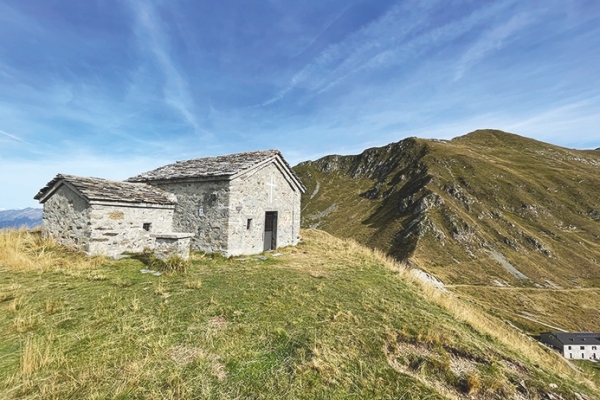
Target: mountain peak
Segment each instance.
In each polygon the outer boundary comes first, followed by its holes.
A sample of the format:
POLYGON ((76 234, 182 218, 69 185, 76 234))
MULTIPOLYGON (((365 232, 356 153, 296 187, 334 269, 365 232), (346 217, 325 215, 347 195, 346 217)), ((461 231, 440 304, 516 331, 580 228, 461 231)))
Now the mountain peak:
MULTIPOLYGON (((600 236, 600 202, 597 195, 600 191, 600 154, 588 151, 566 149, 503 131, 484 128, 449 141, 425 140, 406 140, 367 150, 356 156, 335 156, 335 169, 325 167, 327 158, 294 167, 308 189, 303 201, 303 226, 322 229, 340 237, 349 237, 421 268, 449 284, 538 288, 593 288, 600 280, 600 247, 596 245, 600 236)), ((565 321, 566 326, 587 326, 578 325, 565 321)))
POLYGON ((522 136, 516 134, 494 129, 479 129, 462 136, 457 137, 451 140, 452 142, 476 145, 482 145, 491 147, 494 146, 519 145, 525 143, 542 143, 532 139, 522 136))

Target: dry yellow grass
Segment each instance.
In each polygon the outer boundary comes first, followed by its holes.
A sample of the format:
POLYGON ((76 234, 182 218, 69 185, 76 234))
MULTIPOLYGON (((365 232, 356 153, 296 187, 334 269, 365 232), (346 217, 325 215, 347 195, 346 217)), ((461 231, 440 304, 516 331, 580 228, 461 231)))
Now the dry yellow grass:
MULTIPOLYGON (((424 285, 402 265, 383 254, 351 241, 338 239, 323 231, 303 231, 305 242, 298 246, 281 249, 281 256, 261 261, 203 257, 185 273, 154 277, 140 274, 138 260, 107 261, 103 268, 69 269, 70 259, 79 260, 82 256, 64 252, 64 259, 45 270, 17 266, 4 285, 0 284, 0 306, 15 309, 0 315, 7 344, 0 358, 0 374, 8 378, 0 386, 1 398, 304 398, 466 398, 513 398, 521 378, 537 393, 547 393, 546 384, 561 381, 555 373, 565 374, 563 394, 576 390, 589 396, 595 389, 581 374, 566 368, 557 354, 549 353, 479 307, 424 285), (523 369, 513 372, 511 366, 523 369)), ((46 257, 63 251, 59 247, 44 251, 46 257)), ((30 248, 28 258, 42 251, 30 248)))
POLYGON ((460 285, 450 287, 454 292, 473 301, 516 324, 529 333, 535 333, 553 330, 557 327, 563 330, 576 331, 595 331, 598 327, 598 322, 600 318, 600 311, 597 306, 600 302, 600 288, 581 288, 557 289, 530 287, 500 287, 460 285))
POLYGON ((0 270, 4 269, 12 271, 35 271, 39 272, 58 271, 71 271, 71 272, 94 269, 98 267, 105 260, 101 257, 88 257, 84 255, 75 253, 71 253, 59 246, 51 239, 47 238, 43 238, 39 231, 29 231, 25 229, 3 229, 0 235, 0 270), (70 255, 68 263, 65 258, 67 252, 70 255))
POLYGON ((25 377, 30 375, 42 367, 50 363, 51 359, 50 343, 42 339, 36 338, 32 336, 28 336, 23 345, 21 360, 21 374, 25 377))
MULTIPOLYGON (((513 352, 527 359, 535 365, 544 365, 558 374, 564 375, 573 373, 573 369, 557 352, 549 351, 536 341, 518 331, 498 318, 488 314, 480 308, 469 304, 463 301, 451 292, 444 292, 418 279, 410 273, 409 267, 388 256, 383 252, 377 249, 373 250, 352 240, 338 238, 324 231, 314 230, 304 230, 305 235, 312 241, 316 241, 323 244, 333 254, 347 254, 348 258, 362 258, 375 260, 383 266, 398 273, 399 278, 417 288, 424 299, 440 306, 460 321, 466 322, 476 330, 492 337, 504 345, 513 352)), ((582 374, 578 377, 593 387, 593 383, 582 374)))
POLYGON ((186 280, 184 283, 184 287, 188 289, 200 289, 202 286, 202 282, 200 279, 196 279, 194 280, 186 280))

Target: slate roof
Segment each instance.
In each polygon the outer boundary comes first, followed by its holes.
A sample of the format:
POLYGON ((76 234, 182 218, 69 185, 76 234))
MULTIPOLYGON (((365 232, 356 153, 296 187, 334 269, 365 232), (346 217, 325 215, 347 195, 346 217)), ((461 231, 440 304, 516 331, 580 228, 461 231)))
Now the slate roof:
POLYGON ((102 201, 110 201, 132 203, 145 203, 165 205, 173 205, 177 203, 177 199, 174 195, 163 190, 146 184, 107 180, 99 178, 72 176, 74 175, 59 174, 53 179, 33 197, 34 199, 41 200, 58 185, 62 182, 66 182, 75 188, 89 201, 97 200, 102 201))
POLYGON ((553 336, 560 342, 564 345, 600 345, 600 333, 584 332, 552 332, 546 335, 553 336))
POLYGON ((297 180, 300 181, 283 158, 278 150, 268 150, 262 151, 246 152, 222 156, 201 158, 178 162, 160 167, 154 170, 140 174, 126 180, 129 182, 142 182, 159 180, 201 178, 226 178, 243 171, 261 162, 280 156, 283 161, 297 180))

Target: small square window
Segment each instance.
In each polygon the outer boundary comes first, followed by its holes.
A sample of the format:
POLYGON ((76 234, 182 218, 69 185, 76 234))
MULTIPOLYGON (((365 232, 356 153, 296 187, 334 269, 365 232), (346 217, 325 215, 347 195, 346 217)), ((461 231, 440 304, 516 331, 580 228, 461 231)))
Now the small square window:
POLYGON ((568 349, 571 350, 571 346, 568 346, 568 349))
POLYGON ((252 225, 252 219, 250 218, 251 219, 247 219, 247 230, 251 229, 252 225))
POLYGON ((580 350, 584 350, 586 348, 584 346, 580 346, 580 350))
POLYGON ((151 227, 151 223, 143 223, 143 230, 148 231, 150 231, 151 227))

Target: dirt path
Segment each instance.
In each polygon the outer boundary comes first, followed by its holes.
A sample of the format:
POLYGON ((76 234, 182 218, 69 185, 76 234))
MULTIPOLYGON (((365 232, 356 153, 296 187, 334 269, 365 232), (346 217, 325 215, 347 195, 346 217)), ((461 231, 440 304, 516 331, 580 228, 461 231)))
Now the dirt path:
POLYGON ((559 292, 568 292, 591 291, 600 291, 600 288, 572 288, 564 289, 548 288, 526 287, 501 286, 489 285, 479 285, 457 284, 448 284, 444 287, 451 288, 458 288, 463 287, 474 288, 478 288, 500 290, 525 291, 536 291, 559 292))

